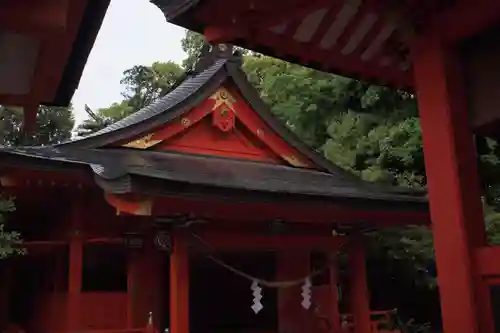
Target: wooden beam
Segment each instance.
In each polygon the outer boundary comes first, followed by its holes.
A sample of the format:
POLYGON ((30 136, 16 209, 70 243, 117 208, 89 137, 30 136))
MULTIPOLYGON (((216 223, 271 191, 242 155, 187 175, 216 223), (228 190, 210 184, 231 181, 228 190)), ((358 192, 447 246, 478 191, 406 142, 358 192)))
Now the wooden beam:
POLYGON ((428 29, 425 33, 430 36, 436 36, 447 42, 458 42, 474 35, 488 28, 500 23, 500 1, 482 0, 461 0, 452 8, 433 18, 428 29))
MULTIPOLYGON (((301 293, 302 285, 295 285, 288 288, 278 288, 277 293, 277 308, 278 332, 310 332, 311 328, 308 324, 310 315, 301 305, 302 298, 301 293)), ((276 279, 279 281, 288 281, 303 278, 311 274, 310 251, 304 251, 296 252, 285 250, 276 253, 276 279)))
POLYGON ((236 233, 212 232, 206 231, 196 235, 211 249, 219 251, 241 251, 266 250, 270 249, 277 250, 311 250, 336 251, 347 241, 347 237, 337 236, 284 235, 268 235, 258 234, 236 233))
POLYGON ((301 19, 311 12, 321 8, 330 7, 332 4, 331 0, 315 0, 311 1, 301 0, 296 0, 281 2, 270 2, 266 0, 258 2, 253 1, 253 7, 244 7, 240 4, 246 4, 246 1, 239 2, 235 2, 232 7, 226 4, 220 6, 214 15, 213 6, 207 6, 203 7, 195 14, 197 18, 208 25, 213 25, 225 31, 230 31, 236 28, 245 29, 246 32, 253 27, 259 27, 259 29, 267 29, 288 22, 301 19))
POLYGON ((212 44, 225 43, 231 42, 240 37, 245 36, 245 32, 237 27, 233 27, 230 29, 222 29, 217 27, 211 26, 207 26, 203 32, 206 41, 212 44))
POLYGON ((31 95, 27 94, 18 95, 4 94, 0 94, 0 104, 7 106, 22 106, 30 104, 32 102, 32 98, 31 95))
POLYGON ((233 221, 244 224, 266 221, 280 220, 292 223, 328 225, 332 226, 332 222, 355 226, 362 220, 380 226, 426 225, 430 223, 429 213, 425 211, 387 211, 386 209, 394 209, 389 205, 385 209, 381 208, 376 210, 369 207, 352 206, 347 202, 332 202, 327 205, 321 203, 292 201, 266 202, 241 202, 225 200, 217 200, 213 198, 200 198, 165 197, 155 199, 153 215, 158 216, 171 216, 173 212, 180 214, 199 214, 208 220, 216 220, 224 216, 224 220, 233 221))
POLYGON ((25 0, 21 1, 17 0, 2 0, 2 9, 0 12, 0 30, 5 31, 37 36, 42 38, 62 32, 67 28, 69 0, 25 0))
POLYGON ((69 246, 69 262, 68 283, 66 319, 67 321, 66 331, 79 331, 81 327, 81 293, 82 281, 83 259, 83 249, 82 234, 84 206, 81 198, 76 198, 71 209, 70 233, 71 231, 69 246))
POLYGON ((62 33, 51 35, 51 38, 46 38, 41 46, 38 58, 30 94, 34 100, 41 101, 45 101, 53 99, 59 86, 65 66, 70 54, 84 15, 88 0, 53 0, 56 1, 68 1, 66 14, 69 19, 66 28, 62 33))
POLYGON ((27 135, 31 134, 36 131, 36 121, 38 110, 38 106, 37 102, 32 104, 28 104, 23 107, 23 116, 22 131, 22 135, 27 135))
POLYGON ((486 247, 481 247, 475 250, 475 257, 477 264, 477 270, 475 273, 479 275, 481 278, 494 277, 492 276, 500 277, 500 261, 497 259, 500 258, 500 246, 484 246, 486 247))
POLYGON ((175 333, 189 333, 189 281, 189 259, 188 244, 186 238, 182 235, 177 233, 173 235, 173 245, 172 252, 170 256, 170 332, 175 333))
POLYGON ((367 281, 366 265, 365 248, 361 238, 357 238, 352 242, 349 254, 350 283, 351 282, 349 297, 350 297, 349 302, 353 318, 353 333, 371 333, 370 300, 370 294, 368 290, 367 281))
POLYGON ((271 2, 277 6, 266 10, 266 13, 261 13, 253 16, 253 23, 262 28, 268 28, 288 22, 290 23, 293 21, 302 19, 313 11, 323 8, 328 8, 334 6, 331 0, 317 0, 309 1, 311 0, 294 5, 285 5, 280 2, 271 2))
MULTIPOLYGON (((41 240, 37 241, 23 241, 22 246, 29 249, 42 248, 62 246, 65 246, 71 243, 71 240, 41 240)), ((80 239, 82 243, 87 244, 126 244, 126 239, 124 238, 116 237, 112 238, 108 237, 90 238, 85 238, 81 237, 80 239)))
POLYGON ((198 14, 204 22, 208 22, 208 26, 204 31, 205 38, 212 43, 228 43, 238 38, 246 36, 251 36, 253 30, 266 31, 272 27, 287 23, 290 24, 295 21, 303 19, 308 14, 317 9, 331 7, 332 3, 328 0, 317 0, 313 1, 306 1, 295 3, 290 3, 285 6, 279 2, 274 6, 268 5, 260 10, 258 7, 241 13, 232 13, 224 16, 225 18, 234 17, 234 21, 224 20, 223 19, 214 21, 212 12, 202 12, 198 14))
POLYGON ((134 327, 136 314, 135 311, 137 307, 138 292, 140 291, 138 284, 140 276, 140 266, 141 252, 135 251, 131 251, 128 256, 127 271, 127 327, 129 328, 134 327))
POLYGON ((470 125, 470 115, 467 108, 465 82, 456 50, 434 38, 421 40, 413 45, 412 54, 423 140, 434 240, 444 332, 465 333, 490 332, 488 328, 481 331, 480 325, 489 325, 490 321, 484 317, 489 301, 487 295, 480 295, 477 290, 478 280, 474 273, 476 268, 473 256, 475 248, 484 246, 486 242, 482 202, 478 176, 477 158, 470 125))
POLYGON ((341 74, 348 73, 353 77, 362 77, 368 80, 376 80, 388 85, 402 88, 411 86, 413 85, 411 72, 404 72, 399 70, 398 66, 388 67, 384 67, 380 66, 376 56, 372 61, 364 61, 359 57, 344 56, 338 49, 325 50, 318 46, 313 48, 312 46, 306 47, 305 43, 301 43, 294 40, 291 34, 287 35, 276 34, 269 31, 258 30, 258 34, 255 33, 250 39, 257 44, 266 46, 273 50, 278 45, 280 45, 280 51, 285 54, 309 60, 309 63, 303 63, 307 66, 316 63, 319 70, 341 74))
POLYGON ((337 253, 329 253, 330 266, 329 271, 329 287, 331 307, 330 319, 331 327, 332 332, 341 332, 341 327, 340 316, 338 291, 339 281, 339 272, 338 257, 337 253))

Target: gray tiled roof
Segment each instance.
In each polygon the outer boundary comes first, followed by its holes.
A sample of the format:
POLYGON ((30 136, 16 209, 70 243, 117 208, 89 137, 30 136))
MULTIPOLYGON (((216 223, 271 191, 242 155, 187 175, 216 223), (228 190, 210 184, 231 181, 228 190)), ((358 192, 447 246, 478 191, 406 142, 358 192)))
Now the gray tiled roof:
POLYGON ((229 59, 217 59, 210 67, 195 75, 189 76, 171 91, 151 104, 127 117, 108 126, 101 130, 84 137, 59 144, 61 146, 82 145, 86 142, 95 142, 97 137, 107 136, 108 137, 115 132, 118 132, 124 129, 131 129, 136 125, 150 121, 161 115, 165 116, 169 112, 176 109, 177 106, 199 92, 201 89, 206 87, 208 82, 212 79, 219 73, 229 59))
MULTIPOLYGON (((349 180, 341 180, 330 173, 281 165, 271 165, 263 163, 207 156, 200 156, 175 153, 120 149, 59 149, 55 147, 2 149, 0 155, 8 153, 33 159, 31 163, 47 161, 46 167, 56 166, 56 162, 90 167, 106 186, 108 190, 120 191, 120 185, 122 180, 130 176, 146 177, 153 179, 183 183, 196 186, 208 186, 220 188, 283 194, 302 195, 335 199, 371 200, 380 202, 413 204, 417 207, 426 208, 426 197, 380 191, 375 187, 361 187, 349 180)), ((9 163, 9 159, 3 158, 3 164, 9 163)), ((14 160, 12 166, 18 163, 14 160)))

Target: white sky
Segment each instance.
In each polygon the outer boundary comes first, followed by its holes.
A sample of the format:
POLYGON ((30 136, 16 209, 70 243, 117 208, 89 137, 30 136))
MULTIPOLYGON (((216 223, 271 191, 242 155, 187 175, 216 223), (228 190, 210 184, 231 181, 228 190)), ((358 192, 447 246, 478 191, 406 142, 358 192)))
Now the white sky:
POLYGON ((185 34, 184 29, 167 23, 161 11, 147 0, 112 0, 85 68, 78 88, 72 100, 77 124, 88 117, 83 107, 86 103, 94 110, 108 106, 114 102, 120 102, 123 89, 119 82, 122 76, 123 71, 135 65, 149 65, 156 61, 174 61, 179 63, 186 57, 181 48, 180 41, 185 34))

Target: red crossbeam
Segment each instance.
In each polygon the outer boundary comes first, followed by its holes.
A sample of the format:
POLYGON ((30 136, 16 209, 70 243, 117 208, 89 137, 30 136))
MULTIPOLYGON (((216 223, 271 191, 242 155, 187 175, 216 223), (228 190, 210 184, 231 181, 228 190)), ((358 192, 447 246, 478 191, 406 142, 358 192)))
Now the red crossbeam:
POLYGON ((313 250, 336 251, 347 241, 347 237, 337 236, 301 235, 269 235, 255 234, 237 233, 215 232, 203 232, 196 235, 200 240, 204 242, 207 247, 214 250, 266 250, 270 249, 275 250, 313 250))

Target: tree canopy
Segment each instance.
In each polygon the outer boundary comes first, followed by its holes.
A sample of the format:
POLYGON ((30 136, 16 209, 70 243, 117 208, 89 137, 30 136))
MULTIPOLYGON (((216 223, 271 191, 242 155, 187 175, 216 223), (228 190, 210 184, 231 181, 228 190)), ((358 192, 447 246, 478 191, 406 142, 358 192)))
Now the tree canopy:
POLYGON ((150 104, 160 97, 166 94, 179 80, 184 75, 184 68, 173 62, 155 62, 151 66, 137 65, 125 71, 120 82, 124 87, 123 100, 118 103, 114 103, 109 107, 98 109, 96 113, 97 119, 91 118, 86 120, 76 128, 78 136, 84 136, 97 131, 116 121, 121 119, 141 109, 150 104))
POLYGON ((10 107, 4 106, 0 106, 0 130, 2 134, 0 144, 5 146, 28 145, 42 145, 59 143, 71 138, 71 132, 74 126, 74 119, 72 111, 72 107, 57 107, 39 106, 36 121, 37 128, 27 136, 23 135, 22 130, 23 112, 21 108, 10 107))

